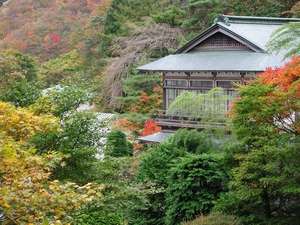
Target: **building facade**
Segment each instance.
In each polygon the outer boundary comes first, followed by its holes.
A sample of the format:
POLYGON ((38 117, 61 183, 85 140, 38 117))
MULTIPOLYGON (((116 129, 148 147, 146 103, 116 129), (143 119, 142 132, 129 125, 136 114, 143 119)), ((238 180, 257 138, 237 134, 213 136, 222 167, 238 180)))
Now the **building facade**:
MULTIPOLYGON (((213 25, 182 47, 176 51, 176 53, 137 68, 144 73, 150 73, 157 72, 161 73, 163 77, 164 101, 164 110, 167 110, 171 103, 184 91, 188 91, 200 93, 204 93, 216 87, 222 88, 229 97, 236 95, 235 85, 239 83, 244 83, 256 77, 257 74, 262 72, 271 67, 281 67, 288 59, 284 59, 284 52, 277 54, 268 52, 268 43, 276 30, 286 23, 293 22, 300 22, 300 19, 288 18, 246 17, 222 15, 218 17, 213 25)), ((171 127, 159 120, 157 121, 165 130, 171 127)))

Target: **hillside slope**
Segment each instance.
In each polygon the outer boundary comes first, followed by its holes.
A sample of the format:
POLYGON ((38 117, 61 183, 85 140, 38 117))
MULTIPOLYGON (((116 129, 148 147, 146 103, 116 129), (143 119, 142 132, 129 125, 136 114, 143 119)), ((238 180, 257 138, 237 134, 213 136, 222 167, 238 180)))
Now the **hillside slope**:
MULTIPOLYGON (((11 0, 2 5, 0 12, 0 50, 11 48, 34 56, 43 63, 49 60, 54 60, 61 55, 75 50, 81 55, 84 71, 82 72, 96 88, 101 100, 101 104, 105 107, 114 110, 120 108, 120 104, 115 97, 124 96, 123 79, 131 79, 137 65, 148 61, 152 58, 158 58, 173 51, 212 23, 216 16, 224 13, 238 15, 265 16, 293 16, 299 14, 299 0, 247 0, 243 1, 237 0, 184 0, 163 0, 159 1, 153 0, 11 0)), ((137 90, 144 90, 136 85, 137 90)))
POLYGON ((35 56, 42 61, 50 59, 67 52, 74 48, 81 48, 84 40, 86 30, 89 22, 93 16, 102 14, 103 10, 111 1, 99 0, 18 0, 18 1, 12 0, 2 6, 0 12, 0 49, 12 48, 35 56))

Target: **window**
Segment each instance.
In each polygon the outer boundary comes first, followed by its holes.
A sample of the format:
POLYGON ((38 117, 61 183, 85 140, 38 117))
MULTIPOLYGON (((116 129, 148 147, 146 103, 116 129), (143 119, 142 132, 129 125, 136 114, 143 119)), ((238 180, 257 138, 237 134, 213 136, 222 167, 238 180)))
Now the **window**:
POLYGON ((201 88, 206 89, 212 89, 213 87, 213 81, 207 81, 197 80, 193 80, 191 81, 190 82, 190 86, 193 87, 201 88))
POLYGON ((165 80, 165 86, 170 87, 187 87, 188 85, 187 80, 165 80))
POLYGON ((175 99, 177 97, 183 92, 187 90, 179 89, 166 89, 166 108, 170 107, 169 106, 175 99))
POLYGON ((240 81, 216 81, 216 87, 220 87, 224 89, 234 89, 235 87, 235 83, 240 83, 240 81))

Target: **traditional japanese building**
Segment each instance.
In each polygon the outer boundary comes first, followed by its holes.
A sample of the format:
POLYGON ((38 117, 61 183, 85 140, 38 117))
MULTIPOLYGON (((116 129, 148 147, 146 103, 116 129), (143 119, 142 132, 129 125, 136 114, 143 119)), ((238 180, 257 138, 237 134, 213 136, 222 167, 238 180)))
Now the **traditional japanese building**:
MULTIPOLYGON (((182 92, 187 91, 202 93, 207 91, 216 87, 220 87, 224 89, 228 96, 236 95, 234 85, 237 83, 245 83, 247 80, 255 78, 255 76, 270 67, 280 67, 289 59, 284 59, 284 53, 278 54, 268 52, 267 45, 273 33, 284 24, 290 22, 300 22, 300 19, 290 18, 247 17, 222 15, 218 17, 213 25, 178 50, 173 54, 139 67, 139 71, 146 73, 161 73, 163 77, 163 88, 164 110, 167 110, 170 105, 182 92)), ((170 117, 170 115, 161 115, 156 119, 158 124, 162 126, 163 130, 171 130, 184 127, 191 128, 204 128, 209 125, 204 121, 200 122, 186 118, 170 117)), ((164 133, 149 137, 148 139, 152 141, 159 141, 166 136, 164 133)), ((147 141, 147 136, 143 139, 147 141)))

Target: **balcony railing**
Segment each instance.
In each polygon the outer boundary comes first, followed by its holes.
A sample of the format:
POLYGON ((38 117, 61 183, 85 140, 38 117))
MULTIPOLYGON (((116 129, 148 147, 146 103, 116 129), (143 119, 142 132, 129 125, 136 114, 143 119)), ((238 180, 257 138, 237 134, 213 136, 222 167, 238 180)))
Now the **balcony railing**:
MULTIPOLYGON (((198 118, 186 116, 173 115, 169 114, 165 111, 159 111, 155 116, 154 114, 154 119, 158 125, 162 127, 163 130, 174 130, 182 128, 202 129, 211 128, 227 128, 229 125, 229 123, 225 121, 208 121, 203 119, 199 116, 198 118)), ((214 117, 219 118, 219 116, 217 113, 214 117)))

